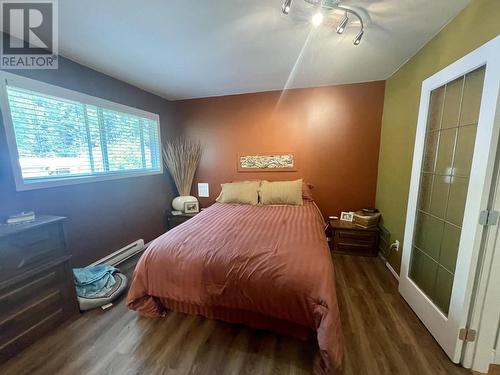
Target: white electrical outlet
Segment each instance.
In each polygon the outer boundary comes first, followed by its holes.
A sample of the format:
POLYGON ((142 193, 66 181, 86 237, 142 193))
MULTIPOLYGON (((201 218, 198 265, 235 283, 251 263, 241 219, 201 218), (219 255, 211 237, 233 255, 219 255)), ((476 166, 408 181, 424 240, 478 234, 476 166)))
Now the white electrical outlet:
POLYGON ((395 240, 395 242, 393 242, 390 246, 391 249, 395 249, 397 253, 398 252, 399 252, 400 243, 399 240, 395 240))

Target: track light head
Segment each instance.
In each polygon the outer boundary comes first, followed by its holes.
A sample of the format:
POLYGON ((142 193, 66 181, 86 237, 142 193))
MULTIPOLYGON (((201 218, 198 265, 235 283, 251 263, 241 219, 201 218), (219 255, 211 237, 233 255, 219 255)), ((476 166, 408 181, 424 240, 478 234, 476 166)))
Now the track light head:
POLYGON ((344 31, 347 24, 349 20, 349 18, 346 13, 340 22, 337 28, 337 32, 338 34, 342 34, 344 31))
POLYGON ((292 0, 283 0, 282 7, 282 12, 286 15, 288 14, 291 8, 291 6, 292 0))
POLYGON ((354 40, 353 42, 354 46, 355 44, 356 46, 360 44, 362 38, 364 33, 364 30, 361 30, 357 35, 354 40))

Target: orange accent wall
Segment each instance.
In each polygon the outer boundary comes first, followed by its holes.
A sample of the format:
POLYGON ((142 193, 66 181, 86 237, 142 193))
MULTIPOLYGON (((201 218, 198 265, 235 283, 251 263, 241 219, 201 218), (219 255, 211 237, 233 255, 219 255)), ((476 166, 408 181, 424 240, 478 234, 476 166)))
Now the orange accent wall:
POLYGON ((313 193, 316 201, 325 216, 336 214, 343 210, 355 210, 374 205, 375 199, 381 124, 385 85, 383 81, 366 83, 248 94, 177 101, 176 105, 179 124, 186 135, 202 142, 203 153, 193 186, 193 195, 197 195, 197 182, 208 182, 210 187, 210 198, 200 198, 201 207, 211 204, 220 192, 220 184, 229 181, 253 179, 286 180, 301 178, 316 185, 313 193), (294 152, 296 157, 297 172, 255 172, 245 173, 237 172, 237 157, 239 153, 262 154, 274 152, 294 152))

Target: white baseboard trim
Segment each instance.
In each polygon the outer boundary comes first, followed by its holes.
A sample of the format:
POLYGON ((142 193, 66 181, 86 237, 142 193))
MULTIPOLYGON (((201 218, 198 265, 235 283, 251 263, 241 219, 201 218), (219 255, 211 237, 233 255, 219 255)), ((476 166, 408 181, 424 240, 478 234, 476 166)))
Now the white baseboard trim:
POLYGON ((385 264, 386 266, 394 277, 395 277, 395 278, 399 283, 399 276, 390 264, 390 263, 386 261, 385 264))
POLYGON ((399 276, 387 260, 380 251, 379 254, 380 259, 383 261, 383 262, 394 277, 398 282, 399 284, 399 276))

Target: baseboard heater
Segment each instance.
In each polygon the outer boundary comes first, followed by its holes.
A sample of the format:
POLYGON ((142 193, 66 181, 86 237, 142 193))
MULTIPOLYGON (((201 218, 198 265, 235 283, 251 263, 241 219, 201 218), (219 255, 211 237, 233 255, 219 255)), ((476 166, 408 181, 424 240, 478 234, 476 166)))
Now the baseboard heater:
POLYGON ((113 266, 115 266, 119 264, 140 252, 144 250, 146 246, 143 239, 140 239, 122 248, 103 258, 98 260, 89 266, 95 266, 101 264, 107 264, 113 266))

